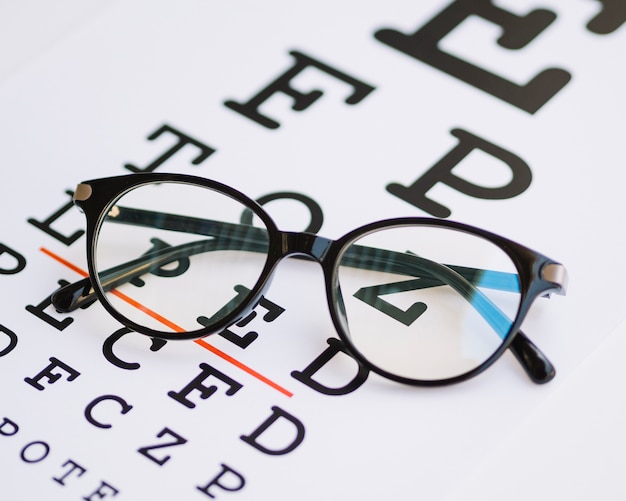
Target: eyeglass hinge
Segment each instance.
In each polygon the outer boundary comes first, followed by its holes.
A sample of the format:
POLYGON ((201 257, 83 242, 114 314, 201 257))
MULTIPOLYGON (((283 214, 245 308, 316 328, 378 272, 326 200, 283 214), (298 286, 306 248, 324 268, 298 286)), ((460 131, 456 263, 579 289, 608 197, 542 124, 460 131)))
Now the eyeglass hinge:
POLYGON ((90 198, 92 194, 92 188, 89 184, 81 183, 76 187, 73 198, 74 201, 84 201, 90 198))
POLYGON ((542 278, 556 286, 555 293, 561 295, 565 295, 568 283, 568 276, 566 268, 562 264, 556 263, 548 263, 542 267, 541 274, 542 278))

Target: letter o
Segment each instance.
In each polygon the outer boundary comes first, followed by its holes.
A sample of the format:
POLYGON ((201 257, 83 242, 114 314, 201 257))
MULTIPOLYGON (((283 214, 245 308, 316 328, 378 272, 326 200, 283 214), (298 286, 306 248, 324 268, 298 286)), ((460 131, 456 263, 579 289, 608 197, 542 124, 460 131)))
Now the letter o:
MULTIPOLYGON (((311 218, 309 224, 304 231, 310 233, 316 233, 321 229, 323 222, 323 212, 319 204, 311 198, 302 194, 294 192, 277 192, 260 197, 256 200, 260 205, 264 205, 269 202, 283 199, 294 200, 303 204, 309 211, 311 218)), ((247 209, 241 214, 240 223, 248 225, 252 225, 253 218, 253 214, 251 210, 247 209)))
POLYGON ((50 451, 50 447, 46 442, 40 441, 34 441, 26 445, 21 451, 20 456, 23 461, 27 463, 36 463, 41 461, 47 457, 50 451), (27 451, 33 447, 38 445, 44 448, 40 457, 27 457, 27 451))

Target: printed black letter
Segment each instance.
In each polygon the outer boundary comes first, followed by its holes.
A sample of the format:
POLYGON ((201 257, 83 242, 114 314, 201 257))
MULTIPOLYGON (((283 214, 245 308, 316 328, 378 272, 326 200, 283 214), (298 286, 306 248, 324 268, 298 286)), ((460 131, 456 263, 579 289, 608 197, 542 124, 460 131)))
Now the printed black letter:
POLYGON ((93 409, 101 402, 107 400, 111 400, 116 402, 120 405, 121 409, 121 414, 126 414, 132 409, 132 405, 129 405, 125 400, 120 397, 113 395, 105 395, 97 398, 92 401, 85 409, 85 419, 93 425, 100 428, 106 429, 111 428, 112 424, 102 423, 95 419, 92 414, 93 409))
POLYGON ((0 424, 0 435, 7 436, 12 436, 16 434, 19 430, 19 426, 14 422, 6 417, 5 416, 0 424))
POLYGON ((70 467, 60 478, 56 477, 53 477, 53 480, 64 486, 65 486, 65 479, 71 474, 75 471, 77 471, 77 477, 81 477, 87 470, 70 459, 68 459, 62 466, 64 467, 69 465, 70 467))
POLYGON ((208 158, 216 150, 170 126, 166 124, 147 137, 151 141, 161 136, 164 132, 168 132, 178 137, 178 142, 172 147, 147 166, 143 168, 139 168, 133 164, 125 164, 125 168, 133 172, 152 172, 158 167, 188 144, 192 145, 199 149, 200 153, 192 162, 193 165, 198 165, 208 158))
POLYGON ((91 494, 83 498, 84 501, 93 501, 93 499, 103 499, 110 494, 112 498, 120 492, 115 488, 109 484, 101 480, 101 485, 91 494), (97 498, 94 497, 97 496, 97 498))
POLYGON ((498 41, 499 46, 509 49, 519 49, 526 46, 552 23, 557 16, 549 10, 535 10, 522 17, 493 5, 490 0, 456 0, 416 32, 409 35, 390 29, 384 29, 375 33, 375 37, 382 42, 517 107, 530 113, 535 113, 570 81, 571 75, 566 71, 556 68, 543 70, 525 85, 518 85, 512 82, 443 51, 437 46, 441 40, 470 16, 477 15, 502 27, 502 34, 498 41))
POLYGON ((594 33, 604 35, 609 34, 619 29, 626 20, 626 2, 623 0, 598 0, 602 5, 602 9, 587 25, 587 29, 594 33))
MULTIPOLYGON (((260 306, 266 309, 267 311, 262 318, 265 322, 273 322, 286 310, 263 296, 260 299, 256 304, 252 312, 235 324, 238 327, 244 327, 252 321, 257 315, 256 308, 260 306)), ((217 334, 239 347, 245 349, 258 338, 258 333, 254 331, 250 331, 242 336, 238 335, 229 328, 227 328, 217 334)), ((225 306, 227 310, 230 304, 240 304, 243 297, 247 296, 250 291, 244 286, 239 284, 234 286, 235 291, 238 295, 225 306)), ((201 316, 196 319, 200 324, 206 326, 211 324, 211 320, 205 316, 201 316)))
POLYGON ((302 371, 294 371, 291 373, 292 377, 319 392, 326 395, 343 395, 351 393, 360 387, 366 380, 369 374, 369 370, 364 366, 352 358, 347 352, 342 342, 334 337, 327 340, 329 347, 323 352, 302 371), (342 352, 357 364, 357 373, 352 380, 340 387, 330 387, 319 382, 312 377, 336 356, 340 352, 342 352))
POLYGON ((52 362, 49 365, 33 378, 25 378, 24 381, 40 391, 44 391, 45 387, 38 382, 45 377, 48 381, 48 384, 53 384, 62 377, 62 374, 53 372, 53 369, 58 368, 69 374, 67 378, 68 381, 74 381, 80 374, 80 373, 68 365, 59 360, 54 357, 50 357, 48 361, 52 362))
POLYGON ((26 264, 26 260, 22 255, 5 245, 0 242, 0 258, 4 255, 9 256, 12 261, 14 261, 13 266, 9 268, 7 268, 0 266, 0 274, 17 274, 25 268, 26 264))
POLYGON ((41 461, 47 457, 50 451, 50 447, 46 442, 40 441, 36 441, 25 445, 21 451, 20 456, 23 461, 27 463, 36 463, 41 461), (30 452, 28 455, 27 452, 34 447, 38 446, 42 448, 41 453, 37 454, 30 452))
MULTIPOLYGON (((125 335, 134 332, 124 326, 115 332, 104 341, 102 349, 105 357, 109 362, 118 367, 127 370, 135 370, 140 368, 140 364, 136 362, 126 362, 114 354, 113 349, 114 344, 118 341, 125 335)), ((151 338, 151 342, 150 351, 155 352, 159 350, 166 345, 167 341, 155 338, 151 338)))
MULTIPOLYGON (((25 309, 36 316, 43 320, 50 325, 60 331, 64 330, 67 327, 73 322, 73 317, 66 317, 61 320, 58 320, 43 311, 52 305, 50 294, 45 299, 35 306, 31 305, 27 305, 25 309)), ((58 284, 62 287, 70 283, 64 280, 59 280, 58 284)))
POLYGON ((245 442, 262 452, 269 455, 283 455, 292 451, 301 444, 305 435, 305 429, 302 422, 277 406, 272 406, 272 415, 268 418, 251 434, 247 436, 243 435, 239 438, 245 442), (260 444, 257 440, 265 431, 277 422, 281 418, 285 421, 290 422, 295 428, 296 433, 294 438, 289 442, 276 448, 260 444))
MULTIPOLYGON (((35 226, 56 239, 68 246, 78 239, 84 234, 84 230, 80 229, 69 235, 64 235, 52 228, 51 225, 53 223, 73 207, 73 201, 70 201, 42 222, 29 217, 28 222, 35 226)), ((73 193, 72 191, 66 190, 66 194, 73 198, 73 193)))
POLYGON ((140 447, 137 451, 160 466, 166 463, 171 457, 168 455, 158 458, 150 454, 149 451, 169 447, 186 444, 188 440, 184 438, 166 427, 157 434, 157 438, 160 438, 167 434, 175 440, 173 441, 151 446, 140 447))
POLYGON ((236 471, 225 464, 221 464, 222 471, 215 477, 204 487, 197 486, 197 489, 211 498, 217 497, 208 491, 212 486, 216 486, 226 491, 232 492, 240 490, 244 487, 245 483, 244 477, 236 471), (223 477, 229 480, 229 485, 222 482, 223 477), (232 482, 234 480, 234 485, 232 482))
POLYGON ((194 408, 197 404, 186 398, 192 391, 197 390, 200 394, 200 399, 207 399, 217 390, 217 386, 204 386, 202 382, 210 376, 214 376, 229 385, 229 389, 226 391, 226 395, 231 396, 241 389, 242 385, 211 366, 202 362, 199 366, 202 372, 197 376, 179 392, 170 391, 167 395, 189 408, 194 408))
MULTIPOLYGON (((303 194, 295 192, 277 192, 261 196, 255 200, 262 206, 272 201, 279 200, 293 200, 301 203, 306 207, 309 212, 311 217, 309 225, 302 231, 310 233, 317 233, 321 228, 323 224, 323 212, 319 204, 311 198, 303 194)), ((242 224, 252 225, 254 214, 250 209, 245 209, 242 214, 240 220, 242 224)))
POLYGON ((445 218, 451 216, 451 211, 446 207, 426 197, 427 192, 436 184, 440 182, 449 186, 465 194, 476 198, 496 200, 512 198, 524 192, 530 185, 532 178, 532 174, 528 165, 518 156, 481 138, 461 129, 454 129, 450 132, 459 140, 459 144, 409 187, 394 183, 389 184, 386 188, 389 192, 436 217, 445 218), (452 173, 455 166, 475 149, 479 149, 500 160, 509 167, 512 177, 508 185, 497 187, 487 187, 474 184, 452 173))
POLYGON ((1 324, 0 325, 0 334, 5 334, 8 338, 8 342, 6 346, 0 350, 0 357, 4 356, 11 352, 17 345, 18 339, 17 335, 12 331, 1 324))
POLYGON ((289 52, 296 60, 293 66, 244 104, 230 100, 223 103, 228 107, 265 127, 272 129, 277 129, 281 125, 271 118, 259 113, 259 107, 275 93, 281 92, 291 97, 294 102, 292 109, 296 111, 303 111, 323 95, 322 90, 314 90, 308 93, 303 93, 290 86, 291 80, 308 67, 313 67, 334 77, 353 87, 354 91, 345 101, 349 105, 357 104, 373 91, 373 87, 304 54, 297 51, 289 52))

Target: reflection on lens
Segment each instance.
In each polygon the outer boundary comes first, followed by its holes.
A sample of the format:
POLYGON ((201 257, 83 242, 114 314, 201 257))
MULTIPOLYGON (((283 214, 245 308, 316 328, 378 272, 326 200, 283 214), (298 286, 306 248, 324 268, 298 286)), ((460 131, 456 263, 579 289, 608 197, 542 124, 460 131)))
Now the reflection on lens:
POLYGON ((268 245, 268 229, 239 224, 239 217, 246 208, 242 203, 226 195, 204 187, 182 183, 165 182, 142 185, 121 196, 109 209, 101 224, 97 234, 95 264, 100 284, 110 304, 120 313, 132 322, 161 332, 194 331, 213 324, 225 317, 246 300, 249 292, 257 283, 267 259, 268 245))
POLYGON ((521 299, 518 273, 514 264, 505 252, 489 241, 457 230, 423 225, 386 228, 363 236, 347 247, 341 255, 337 271, 338 283, 345 310, 345 322, 349 337, 356 350, 377 367, 391 374, 410 379, 428 381, 448 379, 462 375, 480 366, 503 344, 518 313, 521 299))

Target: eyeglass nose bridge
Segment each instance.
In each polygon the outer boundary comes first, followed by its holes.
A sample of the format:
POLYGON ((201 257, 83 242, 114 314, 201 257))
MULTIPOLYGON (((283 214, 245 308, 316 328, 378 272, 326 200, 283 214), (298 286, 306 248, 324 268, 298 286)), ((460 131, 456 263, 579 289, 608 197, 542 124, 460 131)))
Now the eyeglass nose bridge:
POLYGON ((310 233, 302 232, 281 232, 281 257, 297 256, 308 257, 320 263, 323 263, 334 241, 325 237, 310 233))

